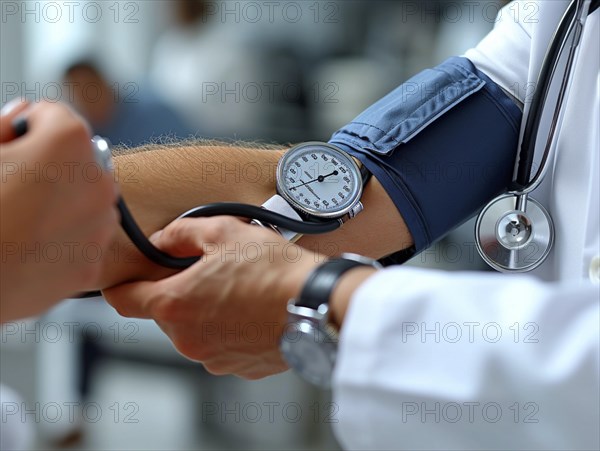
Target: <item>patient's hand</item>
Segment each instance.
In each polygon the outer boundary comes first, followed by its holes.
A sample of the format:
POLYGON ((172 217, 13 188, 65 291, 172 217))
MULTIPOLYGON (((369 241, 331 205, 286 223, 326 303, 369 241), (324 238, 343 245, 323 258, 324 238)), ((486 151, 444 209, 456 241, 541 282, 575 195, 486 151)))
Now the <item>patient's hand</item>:
POLYGON ((162 280, 128 283, 104 291, 107 300, 123 315, 154 319, 173 342, 176 348, 188 358, 202 362, 209 371, 215 374, 233 374, 253 379, 284 371, 287 367, 280 356, 278 345, 286 322, 286 302, 298 294, 308 274, 324 257, 288 242, 271 231, 227 217, 217 217, 208 219, 183 219, 170 224, 158 237, 153 239, 155 245, 170 254, 183 257, 201 255, 201 260, 188 269, 162 280))

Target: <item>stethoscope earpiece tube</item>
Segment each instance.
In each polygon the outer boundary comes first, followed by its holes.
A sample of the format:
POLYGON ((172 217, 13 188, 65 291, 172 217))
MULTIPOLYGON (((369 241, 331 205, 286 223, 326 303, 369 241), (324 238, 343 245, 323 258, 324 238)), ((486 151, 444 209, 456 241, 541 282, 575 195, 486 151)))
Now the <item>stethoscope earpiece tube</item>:
POLYGON ((549 48, 544 59, 531 104, 525 125, 517 169, 516 177, 513 183, 513 191, 522 191, 530 184, 531 173, 539 129, 542 121, 542 113, 547 99, 554 74, 558 65, 558 61, 570 31, 573 27, 573 21, 576 13, 577 1, 573 1, 569 5, 553 37, 549 48))
POLYGON ((173 269, 184 269, 189 267, 198 261, 199 257, 182 258, 174 257, 164 252, 157 248, 152 244, 141 230, 135 221, 122 197, 119 197, 117 204, 118 210, 121 216, 121 226, 129 238, 146 258, 162 266, 173 269))
MULTIPOLYGON (((194 264, 198 259, 197 257, 189 258, 181 258, 173 257, 157 248, 149 241, 136 222, 121 195, 117 201, 117 208, 120 214, 120 223, 122 228, 129 238, 145 257, 154 262, 162 266, 173 269, 184 269, 194 264)), ((112 146, 109 140, 95 135, 92 139, 92 145, 96 161, 106 171, 112 172, 114 168, 112 161, 112 146)))
MULTIPOLYGON (((158 264, 165 267, 175 269, 184 269, 194 264, 199 258, 181 258, 173 257, 155 247, 148 239, 137 224, 127 206, 122 196, 119 196, 117 202, 117 208, 120 214, 120 223, 122 228, 129 238, 145 257, 158 264)), ((92 139, 92 145, 96 161, 104 170, 112 173, 113 169, 112 156, 112 147, 109 140, 95 135, 92 139)))

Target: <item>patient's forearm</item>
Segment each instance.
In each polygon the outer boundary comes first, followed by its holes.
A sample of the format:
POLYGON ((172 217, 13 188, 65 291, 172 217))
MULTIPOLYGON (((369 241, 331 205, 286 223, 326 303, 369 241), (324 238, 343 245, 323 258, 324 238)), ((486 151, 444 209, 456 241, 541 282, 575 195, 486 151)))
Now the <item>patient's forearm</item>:
POLYGON ((275 190, 275 169, 278 161, 284 150, 205 145, 203 146, 177 146, 157 147, 147 151, 141 151, 119 155, 115 158, 119 172, 118 176, 123 195, 135 216, 140 218, 142 227, 152 231, 156 226, 161 227, 184 211, 195 206, 213 202, 232 201, 259 204, 275 190))
MULTIPOLYGON (((220 146, 187 146, 183 147, 165 147, 125 154, 115 157, 116 171, 122 194, 137 222, 148 235, 162 228, 186 210, 207 203, 232 201, 260 205, 275 193, 275 171, 277 163, 284 150, 263 149, 220 146)), ((362 199, 365 209, 360 215, 345 224, 340 230, 324 235, 303 237, 298 244, 329 255, 345 252, 354 252, 375 257, 380 257, 413 244, 403 220, 379 183, 373 178, 367 185, 362 199)), ((100 288, 108 287, 124 281, 142 278, 158 278, 171 272, 151 263, 136 250, 121 230, 118 237, 107 252, 103 262, 105 269, 100 288)))

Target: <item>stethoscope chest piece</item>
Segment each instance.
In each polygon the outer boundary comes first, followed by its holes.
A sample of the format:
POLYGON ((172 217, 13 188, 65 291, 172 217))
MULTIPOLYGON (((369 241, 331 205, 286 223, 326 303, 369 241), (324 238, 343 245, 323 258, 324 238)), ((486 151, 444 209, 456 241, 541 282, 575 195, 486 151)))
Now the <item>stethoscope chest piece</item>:
POLYGON ((550 216, 540 203, 529 197, 526 201, 526 209, 518 209, 518 196, 511 194, 506 194, 497 198, 485 207, 478 217, 475 228, 477 249, 482 258, 493 268, 502 272, 526 272, 534 269, 542 263, 548 255, 552 246, 554 238, 554 229, 550 216))
POLYGON ((533 100, 525 122, 510 192, 495 199, 484 208, 477 219, 475 233, 477 249, 482 258, 493 268, 502 272, 526 272, 534 269, 543 263, 549 254, 554 240, 554 227, 550 216, 540 203, 529 197, 540 185, 553 160, 553 152, 557 145, 554 138, 561 124, 562 107, 568 92, 577 49, 587 17, 600 6, 600 1, 573 0, 569 5, 553 37, 543 62, 533 100), (544 111, 552 86, 559 86, 554 112, 550 118, 548 134, 540 162, 540 166, 533 177, 531 177, 539 133, 544 111), (561 66, 560 61, 564 50, 567 55, 563 78, 559 85, 553 85, 554 76, 561 66))

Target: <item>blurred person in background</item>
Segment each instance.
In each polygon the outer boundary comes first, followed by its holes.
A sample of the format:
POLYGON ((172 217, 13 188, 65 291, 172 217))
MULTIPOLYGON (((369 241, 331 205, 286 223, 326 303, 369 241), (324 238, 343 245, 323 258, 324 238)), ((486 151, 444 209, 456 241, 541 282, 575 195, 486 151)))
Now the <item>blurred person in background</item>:
POLYGON ((103 74, 97 63, 88 58, 72 64, 64 71, 64 83, 73 88, 73 105, 89 122, 94 132, 107 138, 117 145, 138 146, 154 139, 167 137, 174 139, 186 138, 191 134, 191 130, 175 111, 162 102, 152 91, 143 85, 131 82, 121 86, 117 83, 111 83, 103 74))
POLYGON ((259 58, 261 47, 251 45, 252 29, 246 22, 222 21, 219 14, 214 13, 223 4, 201 0, 176 0, 171 2, 174 14, 174 24, 159 39, 154 48, 150 71, 150 80, 168 103, 182 112, 190 123, 199 128, 203 137, 216 137, 231 136, 230 131, 235 131, 235 137, 245 139, 256 137, 256 115, 260 110, 257 104, 245 101, 240 94, 242 86, 259 82, 262 73, 259 58), (223 87, 232 92, 223 99, 223 87))
MULTIPOLYGON (((307 4, 299 22, 293 22, 283 16, 281 4, 275 3, 270 5, 274 12, 259 8, 257 22, 244 17, 247 5, 255 14, 257 4, 238 2, 194 0, 176 0, 171 3, 174 10, 173 25, 158 39, 152 55, 150 78, 154 87, 171 106, 181 111, 193 126, 199 128, 203 137, 254 140, 270 139, 279 142, 297 141, 310 134, 310 101, 322 106, 323 98, 330 94, 334 84, 330 79, 319 84, 311 78, 321 62, 346 51, 352 44, 346 41, 348 30, 356 28, 345 14, 347 7, 338 1, 325 3, 345 18, 334 23, 316 24, 307 4)), ((362 48, 357 46, 351 52, 361 52, 362 48)))

